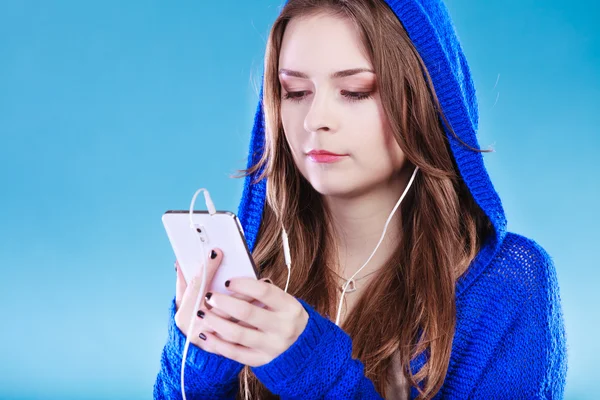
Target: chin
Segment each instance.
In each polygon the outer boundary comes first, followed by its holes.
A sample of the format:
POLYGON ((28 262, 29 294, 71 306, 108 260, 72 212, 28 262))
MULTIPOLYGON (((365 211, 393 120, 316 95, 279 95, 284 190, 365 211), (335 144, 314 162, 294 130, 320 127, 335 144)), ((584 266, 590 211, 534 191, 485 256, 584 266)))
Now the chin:
POLYGON ((347 177, 342 179, 308 179, 308 181, 315 191, 316 191, 323 196, 334 197, 340 197, 344 198, 353 197, 363 192, 365 188, 360 187, 355 184, 357 183, 351 180, 347 177))
POLYGON ((372 177, 366 176, 353 168, 340 168, 336 165, 329 166, 325 165, 315 169, 315 165, 309 164, 299 168, 300 172, 316 192, 323 196, 327 196, 343 198, 352 198, 363 194, 373 188, 374 184, 372 177))

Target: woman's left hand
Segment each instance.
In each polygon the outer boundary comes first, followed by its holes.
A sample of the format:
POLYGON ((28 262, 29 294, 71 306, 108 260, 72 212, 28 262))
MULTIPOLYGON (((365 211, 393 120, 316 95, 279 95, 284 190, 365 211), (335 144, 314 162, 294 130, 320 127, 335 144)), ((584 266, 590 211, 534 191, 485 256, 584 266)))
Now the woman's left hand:
POLYGON ((244 326, 220 317, 205 306, 202 307, 204 323, 214 330, 217 335, 205 332, 206 339, 202 346, 204 350, 214 353, 253 367, 261 366, 270 362, 289 348, 297 339, 304 330, 308 321, 308 314, 300 302, 275 285, 259 280, 248 278, 236 278, 229 281, 228 290, 255 299, 265 305, 265 309, 251 303, 220 293, 207 293, 206 302, 212 307, 224 312, 236 319, 242 321, 250 327, 244 326))

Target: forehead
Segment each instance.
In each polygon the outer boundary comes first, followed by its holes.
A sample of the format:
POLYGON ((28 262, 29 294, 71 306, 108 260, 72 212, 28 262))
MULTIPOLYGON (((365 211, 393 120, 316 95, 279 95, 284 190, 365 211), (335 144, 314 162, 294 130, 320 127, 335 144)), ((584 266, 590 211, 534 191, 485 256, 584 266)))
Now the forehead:
POLYGON ((324 14, 291 19, 284 34, 279 60, 279 67, 284 68, 298 70, 306 73, 310 76, 327 75, 335 71, 353 68, 372 68, 371 64, 364 51, 358 30, 349 20, 324 14))

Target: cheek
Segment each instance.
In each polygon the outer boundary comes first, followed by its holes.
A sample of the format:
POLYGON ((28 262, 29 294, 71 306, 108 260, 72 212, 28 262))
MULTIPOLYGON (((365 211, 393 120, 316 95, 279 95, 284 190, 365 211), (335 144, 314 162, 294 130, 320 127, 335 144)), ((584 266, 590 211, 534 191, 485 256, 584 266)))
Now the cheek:
POLYGON ((388 162, 390 166, 394 171, 398 171, 403 167, 406 158, 404 153, 401 149, 393 134, 391 128, 386 120, 382 128, 382 140, 384 148, 384 154, 386 154, 381 157, 385 157, 388 162))
POLYGON ((368 144, 363 144, 362 149, 359 154, 360 160, 357 166, 362 173, 372 177, 372 179, 385 179, 402 169, 405 159, 405 155, 395 141, 387 142, 382 137, 380 141, 373 141, 368 144))
POLYGON ((301 150, 298 133, 291 128, 283 124, 283 130, 282 134, 287 144, 290 149, 295 160, 297 160, 298 154, 301 150))
POLYGON ((280 115, 281 120, 284 131, 290 133, 290 140, 293 133, 297 133, 297 131, 303 127, 303 119, 300 111, 298 108, 291 105, 286 102, 282 102, 281 106, 280 115))
POLYGON ((302 163, 306 161, 304 158, 303 148, 303 144, 301 141, 301 132, 298 131, 298 129, 294 129, 294 126, 283 123, 283 130, 282 134, 287 145, 290 150, 292 155, 293 161, 300 173, 306 177, 305 167, 302 163))
POLYGON ((378 129, 369 137, 362 140, 358 148, 362 162, 371 164, 368 168, 385 174, 395 172, 399 170, 403 167, 406 158, 404 153, 390 131, 385 125, 379 124, 378 129))
POLYGON ((405 157, 393 135, 381 104, 381 100, 377 97, 375 102, 370 104, 368 112, 361 118, 355 120, 355 126, 360 127, 360 131, 372 133, 366 137, 362 137, 358 149, 369 158, 374 168, 379 171, 387 173, 400 169, 404 162, 405 157))
POLYGON ((400 170, 403 166, 405 162, 406 158, 404 153, 397 142, 394 137, 390 134, 388 139, 386 140, 386 144, 387 154, 391 165, 395 171, 400 170))

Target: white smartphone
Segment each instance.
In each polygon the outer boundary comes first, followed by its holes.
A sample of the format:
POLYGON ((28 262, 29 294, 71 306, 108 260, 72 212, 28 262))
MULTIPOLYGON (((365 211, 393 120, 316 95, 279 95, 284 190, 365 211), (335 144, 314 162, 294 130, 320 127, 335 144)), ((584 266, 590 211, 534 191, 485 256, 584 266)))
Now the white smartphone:
POLYGON ((166 232, 186 282, 190 282, 192 278, 200 274, 202 263, 206 263, 213 248, 220 248, 223 253, 223 259, 207 291, 231 294, 223 283, 232 278, 241 277, 258 278, 258 272, 246 243, 242 227, 237 217, 234 213, 226 211, 217 211, 213 216, 206 211, 194 211, 190 222, 190 210, 169 210, 163 214, 162 219, 166 232), (202 254, 202 244, 203 243, 206 254, 202 254))

